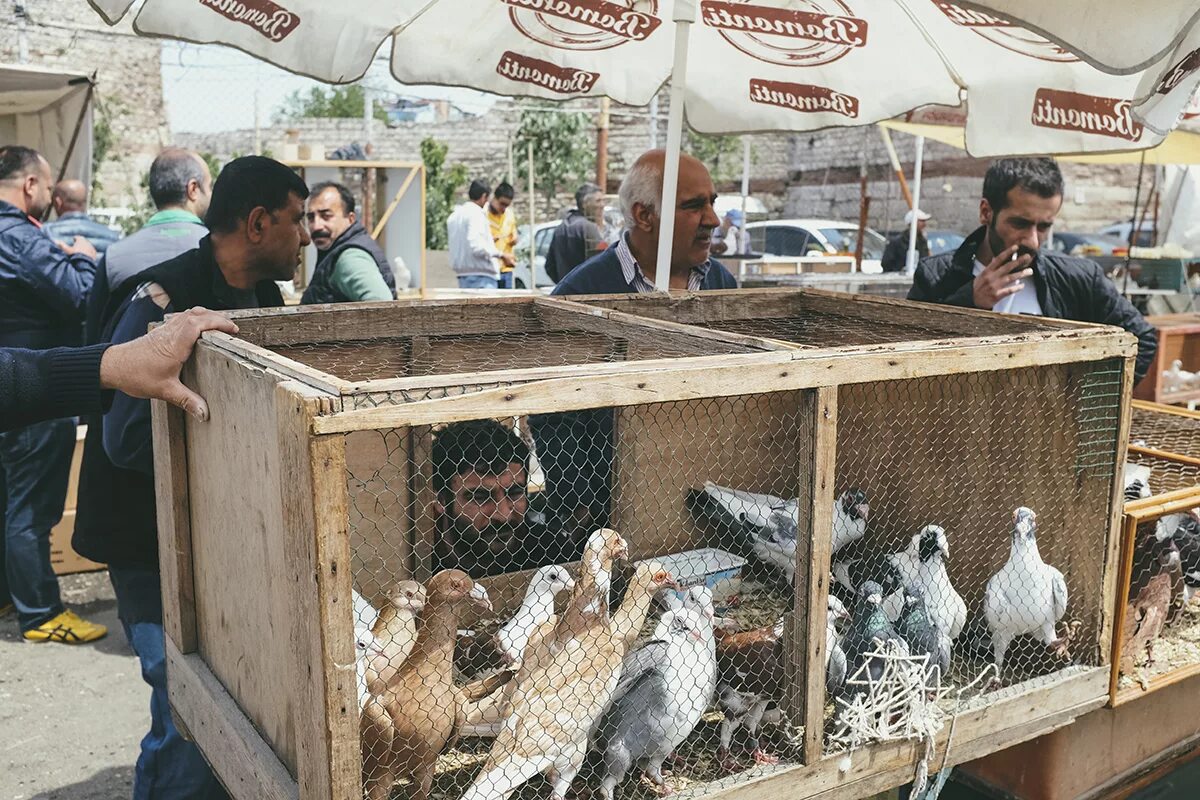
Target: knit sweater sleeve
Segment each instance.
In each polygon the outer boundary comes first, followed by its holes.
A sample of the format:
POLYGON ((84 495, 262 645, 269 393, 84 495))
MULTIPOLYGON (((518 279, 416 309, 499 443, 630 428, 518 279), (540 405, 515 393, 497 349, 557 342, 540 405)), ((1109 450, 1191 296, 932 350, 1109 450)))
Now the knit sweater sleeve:
POLYGON ((103 411, 111 393, 100 391, 100 361, 109 344, 81 348, 60 348, 40 351, 0 348, 0 431, 11 430, 40 421, 103 411))

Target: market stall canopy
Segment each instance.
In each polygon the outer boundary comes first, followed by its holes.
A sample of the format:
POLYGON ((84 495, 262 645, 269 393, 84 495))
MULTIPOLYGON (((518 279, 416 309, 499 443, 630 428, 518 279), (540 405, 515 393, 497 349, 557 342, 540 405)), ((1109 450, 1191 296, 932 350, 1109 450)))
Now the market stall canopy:
MULTIPOLYGON (((1177 129, 1168 134, 1159 145, 1144 151, 1130 151, 1102 154, 1057 155, 1058 160, 1080 163, 1101 164, 1138 164, 1145 153, 1145 163, 1156 165, 1200 165, 1200 133, 1185 129, 1177 129)), ((960 126, 891 120, 878 123, 887 129, 925 138, 967 151, 965 129, 960 126)))
POLYGON ((36 149, 48 160, 57 179, 65 161, 64 177, 76 178, 90 185, 91 175, 92 135, 91 79, 86 75, 15 65, 0 64, 0 142, 22 145, 36 149))

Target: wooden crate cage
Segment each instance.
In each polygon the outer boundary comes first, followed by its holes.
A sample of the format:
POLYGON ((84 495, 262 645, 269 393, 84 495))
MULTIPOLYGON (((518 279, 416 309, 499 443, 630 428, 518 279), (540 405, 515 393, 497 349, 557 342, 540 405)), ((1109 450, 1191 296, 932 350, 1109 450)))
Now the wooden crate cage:
POLYGON ((1115 706, 1200 673, 1200 604, 1189 601, 1194 592, 1185 588, 1189 560, 1197 560, 1191 545, 1200 548, 1200 525, 1195 521, 1200 512, 1200 413, 1142 401, 1133 402, 1128 463, 1149 470, 1148 488, 1137 498, 1135 490, 1127 494, 1122 530, 1122 568, 1118 594, 1117 623, 1110 688, 1111 703, 1115 706))
POLYGON ((1180 313, 1151 316, 1146 320, 1157 329, 1158 343, 1155 358, 1148 373, 1134 388, 1134 397, 1141 400, 1164 404, 1183 404, 1200 399, 1200 382, 1193 385, 1180 385, 1168 378, 1167 374, 1175 361, 1179 361, 1183 371, 1194 372, 1200 369, 1200 313, 1180 313))
MULTIPOLYGON (((789 797, 860 798, 909 780, 924 745, 911 740, 865 744, 846 767, 826 738, 835 723, 824 680, 833 529, 843 491, 856 487, 869 495, 866 551, 900 552, 927 523, 944 526, 951 547, 950 576, 975 619, 987 581, 1008 559, 1014 507, 1034 508, 1042 557, 1062 571, 1070 592, 1071 660, 1053 661, 1018 639, 1010 650, 1002 687, 954 704, 953 749, 946 751, 949 724, 936 737, 932 767, 973 759, 1059 727, 1107 700, 1118 560, 1117 529, 1134 341, 1119 330, 808 291, 713 293, 677 299, 612 298, 612 308, 535 298, 379 304, 240 313, 238 337, 207 333, 184 375, 208 400, 213 419, 201 425, 158 403, 154 416, 167 645, 173 710, 236 798, 352 798, 363 794, 353 594, 379 609, 402 578, 424 582, 446 563, 473 564, 500 618, 513 613, 529 583, 533 563, 574 560, 591 528, 606 524, 626 537, 633 561, 673 556, 676 569, 700 548, 746 549, 728 524, 696 510, 706 482, 796 502, 793 580, 752 560, 741 571, 742 606, 718 609, 744 627, 782 625, 780 719, 769 741, 783 761, 721 776, 713 756, 717 724, 709 715, 683 744, 672 785, 695 795, 777 792, 789 797), (473 534, 447 510, 458 502, 450 444, 463 430, 529 452, 513 493, 471 495, 480 503, 526 503, 522 532, 543 551, 541 560, 509 529, 506 548, 453 549, 473 534)), ((465 740, 439 758, 432 795, 458 799, 487 755, 488 742, 465 740)), ((989 658, 965 655, 949 681, 964 682, 989 658)), ((468 614, 460 623, 484 640, 488 621, 468 614)), ((621 791, 649 794, 632 779, 621 791)))

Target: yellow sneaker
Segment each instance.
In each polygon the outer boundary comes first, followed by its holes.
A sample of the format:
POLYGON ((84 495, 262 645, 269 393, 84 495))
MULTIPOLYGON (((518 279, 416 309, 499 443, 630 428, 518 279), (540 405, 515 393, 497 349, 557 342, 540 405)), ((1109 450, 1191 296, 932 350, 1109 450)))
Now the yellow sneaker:
POLYGON ((68 644, 78 644, 90 642, 103 638, 107 633, 107 627, 86 621, 68 609, 34 629, 24 632, 23 636, 26 641, 33 642, 53 641, 68 644))

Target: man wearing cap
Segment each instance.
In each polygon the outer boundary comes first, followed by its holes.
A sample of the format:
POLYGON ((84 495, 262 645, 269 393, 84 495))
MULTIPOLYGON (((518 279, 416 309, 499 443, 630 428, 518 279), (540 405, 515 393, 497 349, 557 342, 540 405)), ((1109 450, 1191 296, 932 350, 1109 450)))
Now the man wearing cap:
POLYGON ((929 256, 929 249, 925 234, 926 221, 932 218, 930 214, 919 209, 907 211, 904 218, 904 229, 890 237, 885 248, 881 261, 882 272, 904 272, 906 264, 906 256, 908 249, 911 225, 915 213, 917 222, 916 248, 918 261, 929 256))
POLYGON ((714 230, 710 251, 711 255, 730 254, 737 254, 748 252, 743 212, 739 209, 730 209, 725 213, 719 226, 714 230))

